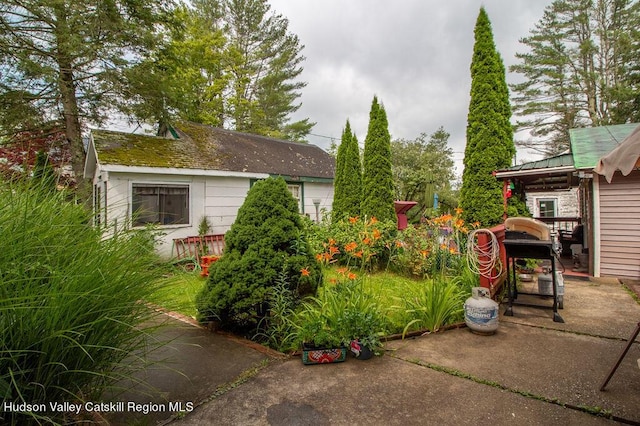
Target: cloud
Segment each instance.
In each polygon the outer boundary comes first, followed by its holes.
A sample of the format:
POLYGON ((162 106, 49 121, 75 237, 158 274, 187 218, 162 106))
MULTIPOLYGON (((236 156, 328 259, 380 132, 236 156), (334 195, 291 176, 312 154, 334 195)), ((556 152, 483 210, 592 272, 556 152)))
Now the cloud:
MULTIPOLYGON (((401 0, 394 2, 383 0, 351 0, 347 2, 335 0, 270 0, 271 10, 289 19, 289 31, 296 34, 305 46, 303 53, 306 58, 301 79, 308 84, 301 92, 301 107, 292 119, 308 118, 317 123, 311 133, 334 138, 338 141, 347 118, 362 143, 366 135, 370 105, 375 94, 384 105, 387 113, 392 138, 414 139, 422 133, 432 134, 442 125, 451 135, 449 144, 455 152, 459 172, 466 139, 465 135, 470 86, 469 70, 474 40, 473 31, 481 3, 467 0, 451 0, 447 2, 429 2, 422 0, 401 0)), ((550 1, 504 0, 484 0, 484 6, 491 21, 496 45, 507 67, 516 62, 515 53, 524 51, 519 39, 528 35, 550 1)), ((327 148, 331 139, 310 135, 311 142, 327 148)), ((507 81, 515 81, 518 77, 507 73, 507 81)))

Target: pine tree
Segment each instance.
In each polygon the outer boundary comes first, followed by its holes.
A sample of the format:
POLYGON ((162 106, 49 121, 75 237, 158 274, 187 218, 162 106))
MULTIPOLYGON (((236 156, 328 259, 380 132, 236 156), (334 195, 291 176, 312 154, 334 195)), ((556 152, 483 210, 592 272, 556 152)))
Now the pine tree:
POLYGON ((2 126, 5 132, 32 131, 57 122, 64 129, 71 154, 71 164, 79 185, 83 187, 84 151, 81 130, 86 123, 100 124, 104 119, 103 114, 117 103, 121 72, 138 59, 138 54, 157 42, 158 30, 169 15, 168 11, 172 6, 170 1, 133 0, 129 1, 93 1, 7 0, 0 3, 0 97, 2 126), (28 120, 10 111, 29 114, 28 120), (34 127, 24 128, 25 123, 34 127))
POLYGON ((576 0, 555 0, 546 10, 528 36, 520 41, 528 50, 515 56, 521 61, 509 69, 524 76, 524 81, 510 86, 514 93, 514 112, 520 115, 517 124, 519 130, 529 130, 533 139, 517 143, 548 155, 556 155, 569 149, 569 130, 576 127, 595 126, 623 123, 640 119, 640 80, 638 76, 640 61, 637 54, 640 43, 640 33, 637 29, 640 22, 640 3, 628 0, 596 0, 592 1, 576 0))
POLYGON ((368 131, 365 139, 364 158, 364 169, 362 190, 363 198, 361 206, 361 214, 366 217, 374 217, 381 221, 395 221, 396 217, 394 205, 394 187, 391 163, 391 144, 386 113, 383 106, 378 103, 378 98, 374 96, 370 113, 368 131))
POLYGON ((471 97, 468 114, 467 135, 461 193, 461 205, 466 222, 479 222, 484 226, 491 226, 502 222, 503 211, 502 184, 492 175, 493 171, 509 167, 515 154, 515 147, 513 141, 513 131, 510 122, 511 112, 503 62, 495 47, 490 20, 485 10, 481 7, 475 28, 475 41, 471 69, 471 97))
POLYGON ((334 197, 332 209, 332 218, 333 222, 349 217, 359 216, 360 212, 360 208, 362 189, 362 169, 360 161, 360 155, 356 136, 352 133, 349 121, 347 120, 342 136, 341 143, 338 148, 336 162, 336 175, 334 183, 334 197))

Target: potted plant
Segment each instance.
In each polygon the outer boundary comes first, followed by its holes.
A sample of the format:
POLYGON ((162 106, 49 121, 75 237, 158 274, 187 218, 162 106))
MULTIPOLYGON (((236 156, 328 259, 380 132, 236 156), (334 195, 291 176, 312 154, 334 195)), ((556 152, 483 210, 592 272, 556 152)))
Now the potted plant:
POLYGON ((347 346, 348 341, 341 327, 342 321, 342 310, 344 303, 336 297, 335 293, 325 289, 320 296, 311 298, 302 304, 302 308, 296 317, 297 329, 297 338, 302 346, 302 360, 305 365, 339 362, 346 360, 347 346))
POLYGON ((342 319, 344 331, 347 337, 350 341, 350 349, 356 358, 362 360, 368 359, 377 354, 382 346, 381 338, 384 336, 386 329, 386 321, 379 304, 374 297, 361 291, 363 289, 351 289, 350 294, 347 300, 347 305, 343 313, 342 319))

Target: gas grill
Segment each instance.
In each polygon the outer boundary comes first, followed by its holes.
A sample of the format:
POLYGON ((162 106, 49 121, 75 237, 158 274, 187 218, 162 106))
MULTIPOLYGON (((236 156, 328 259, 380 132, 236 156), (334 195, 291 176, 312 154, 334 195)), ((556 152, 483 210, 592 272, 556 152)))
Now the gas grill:
POLYGON ((555 261, 556 255, 548 227, 545 223, 531 218, 514 217, 505 220, 505 238, 503 243, 505 248, 507 267, 508 305, 505 316, 513 316, 513 305, 525 306, 553 310, 553 321, 563 323, 564 321, 558 313, 559 298, 558 292, 555 261), (516 259, 532 259, 551 260, 551 274, 553 294, 553 302, 552 306, 537 303, 533 304, 517 300, 519 295, 542 295, 538 293, 519 292, 517 288, 516 273, 516 259))

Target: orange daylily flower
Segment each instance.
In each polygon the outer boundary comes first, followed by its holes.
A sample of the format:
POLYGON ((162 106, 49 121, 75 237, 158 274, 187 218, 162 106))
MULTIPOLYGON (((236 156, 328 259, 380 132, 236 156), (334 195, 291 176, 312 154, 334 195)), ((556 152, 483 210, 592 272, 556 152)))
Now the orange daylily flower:
POLYGON ((356 249, 358 245, 354 242, 349 242, 351 243, 346 244, 344 248, 347 252, 350 252, 356 249))
POLYGON ((319 253, 321 254, 316 254, 315 257, 318 262, 322 262, 325 258, 326 253, 319 253))
POLYGON ((339 253, 339 249, 335 246, 334 247, 333 245, 329 247, 329 251, 331 255, 333 255, 337 253, 339 253))
POLYGON ((457 252, 458 251, 454 248, 450 248, 449 250, 450 254, 456 254, 457 252))
POLYGON ((310 276, 310 272, 309 272, 308 268, 305 267, 300 270, 302 276, 310 276))
POLYGON ((372 216, 369 222, 369 225, 373 225, 379 222, 374 216, 372 216))
POLYGON ((365 237, 363 240, 363 243, 367 245, 369 245, 371 243, 371 239, 369 237, 365 237))
POLYGON ((351 272, 348 275, 348 279, 353 280, 354 280, 358 277, 357 276, 355 273, 351 272))
POLYGON ((420 252, 423 258, 426 258, 430 253, 430 251, 428 250, 421 250, 420 252))
POLYGON ((379 239, 381 237, 381 233, 378 229, 374 229, 373 232, 373 238, 375 239, 379 239))
POLYGON ((337 279, 335 278, 330 278, 329 281, 331 284, 335 284, 337 283, 337 279))
POLYGON ((337 271, 338 273, 343 275, 347 272, 348 268, 344 267, 340 267, 342 268, 338 268, 337 271))
POLYGON ((403 242, 398 240, 395 243, 398 248, 403 246, 403 242))
POLYGON ((359 218, 358 216, 354 216, 356 217, 351 217, 349 218, 349 222, 353 224, 357 222, 359 218))
POLYGON ((480 222, 478 221, 474 222, 473 222, 472 226, 476 228, 480 226, 480 222))
POLYGON ((331 238, 329 238, 328 242, 330 246, 335 246, 336 244, 336 243, 335 239, 331 238))
POLYGON ((444 244, 444 243, 440 245, 440 249, 445 250, 449 249, 448 248, 447 244, 444 244))
POLYGON ((456 208, 455 209, 456 215, 460 215, 463 211, 463 209, 458 207, 456 208))
POLYGON ((464 224, 464 220, 462 219, 458 219, 457 221, 456 219, 455 225, 457 228, 461 228, 464 224))
POLYGON ((354 254, 355 257, 362 258, 363 254, 363 251, 361 250, 355 253, 354 254))

